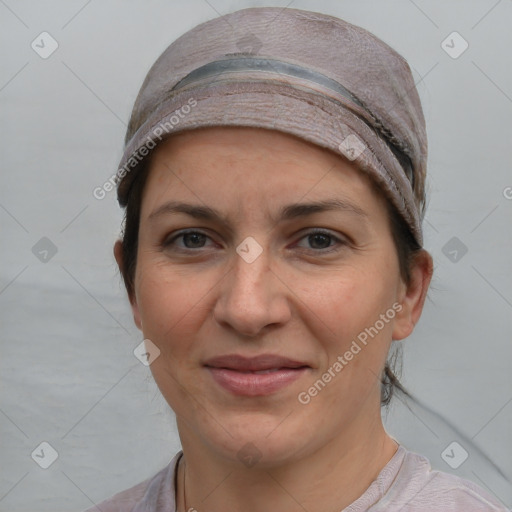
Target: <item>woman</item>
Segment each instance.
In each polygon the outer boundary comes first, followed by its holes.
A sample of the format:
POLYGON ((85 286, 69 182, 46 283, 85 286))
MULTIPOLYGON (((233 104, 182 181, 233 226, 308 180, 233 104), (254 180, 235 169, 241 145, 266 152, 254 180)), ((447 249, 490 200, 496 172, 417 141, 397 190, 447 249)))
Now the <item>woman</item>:
POLYGON ((367 31, 330 16, 293 9, 255 8, 236 12, 198 26, 174 42, 151 67, 135 103, 126 138, 125 152, 117 175, 119 203, 126 208, 126 227, 114 250, 130 299, 135 323, 145 336, 146 358, 159 389, 175 413, 183 450, 158 474, 90 509, 108 511, 270 510, 347 511, 506 510, 493 497, 472 482, 431 469, 426 458, 406 450, 383 428, 380 411, 399 382, 386 362, 392 341, 407 338, 420 317, 432 273, 432 258, 422 247, 421 223, 424 211, 427 146, 424 118, 409 67, 402 57, 367 31))

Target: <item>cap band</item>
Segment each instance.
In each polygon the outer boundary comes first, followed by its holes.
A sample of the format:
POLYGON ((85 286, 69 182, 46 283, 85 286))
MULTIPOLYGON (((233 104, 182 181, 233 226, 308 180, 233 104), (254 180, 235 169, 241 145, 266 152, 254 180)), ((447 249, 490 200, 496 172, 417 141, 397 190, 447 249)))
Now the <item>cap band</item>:
POLYGON ((330 89, 334 90, 362 108, 366 110, 363 104, 349 91, 343 86, 336 81, 316 71, 299 66, 294 64, 272 59, 257 57, 244 57, 242 58, 232 58, 214 61, 197 68, 186 76, 175 85, 171 90, 178 90, 193 82, 195 82, 214 75, 218 75, 227 72, 261 71, 266 72, 272 72, 304 79, 318 84, 330 89))

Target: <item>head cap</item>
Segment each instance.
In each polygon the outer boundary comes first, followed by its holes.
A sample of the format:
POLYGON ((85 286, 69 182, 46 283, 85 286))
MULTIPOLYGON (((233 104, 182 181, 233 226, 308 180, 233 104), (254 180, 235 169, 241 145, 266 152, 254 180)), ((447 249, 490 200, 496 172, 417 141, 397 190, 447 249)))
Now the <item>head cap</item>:
POLYGON ((184 34, 167 48, 150 69, 135 101, 125 140, 125 150, 117 172, 118 198, 121 206, 126 206, 132 181, 151 150, 169 134, 202 127, 221 126, 250 126, 282 131, 329 149, 352 161, 375 181, 406 222, 417 242, 421 246, 427 152, 426 128, 420 101, 409 66, 403 57, 368 31, 331 16, 302 10, 273 7, 243 9, 201 24, 184 34))

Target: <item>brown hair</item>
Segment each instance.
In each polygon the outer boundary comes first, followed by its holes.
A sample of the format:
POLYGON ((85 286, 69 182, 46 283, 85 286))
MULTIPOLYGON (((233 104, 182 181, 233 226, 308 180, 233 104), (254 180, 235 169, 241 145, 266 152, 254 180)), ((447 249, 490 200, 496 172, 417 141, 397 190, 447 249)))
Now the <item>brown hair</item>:
MULTIPOLYGON (((130 188, 123 222, 122 243, 122 258, 123 264, 121 270, 123 279, 129 298, 133 299, 134 287, 134 281, 136 268, 141 206, 143 193, 149 172, 151 158, 147 158, 142 164, 130 188)), ((409 285, 411 278, 410 270, 415 256, 422 249, 415 240, 406 223, 388 199, 386 202, 391 231, 398 258, 400 273, 405 284, 409 285)), ((401 370, 401 350, 395 350, 388 358, 381 376, 381 406, 388 406, 396 390, 409 397, 410 395, 400 382, 399 377, 401 370)), ((370 180, 371 187, 379 194, 383 192, 374 181, 370 180)), ((424 197, 421 203, 424 208, 424 197)))

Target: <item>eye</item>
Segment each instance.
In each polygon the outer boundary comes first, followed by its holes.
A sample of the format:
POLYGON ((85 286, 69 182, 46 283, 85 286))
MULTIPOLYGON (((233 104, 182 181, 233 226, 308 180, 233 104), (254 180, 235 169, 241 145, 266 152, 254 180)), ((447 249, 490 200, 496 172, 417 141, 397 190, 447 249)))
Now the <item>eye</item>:
POLYGON ((176 246, 178 250, 196 249, 200 249, 204 248, 206 240, 211 239, 207 235, 199 231, 185 231, 177 234, 170 239, 164 241, 163 246, 166 248, 171 248, 174 246, 176 246), (176 241, 181 239, 184 245, 176 245, 176 241))
MULTIPOLYGON (((341 247, 347 245, 347 242, 327 231, 319 229, 315 229, 304 235, 300 240, 304 240, 308 243, 309 247, 302 247, 315 252, 327 253, 336 251, 341 249, 341 247)), ((205 249, 207 241, 212 239, 209 236, 202 232, 194 230, 180 232, 176 234, 171 238, 167 240, 162 244, 164 248, 184 251, 188 251, 196 249, 205 249), (178 241, 183 242, 178 244, 178 241)), ((298 243, 298 247, 302 246, 298 243)))
POLYGON ((331 252, 339 250, 343 246, 347 245, 347 242, 335 236, 331 233, 327 231, 319 229, 316 229, 311 231, 301 238, 301 240, 306 240, 312 250, 316 252, 331 252), (330 245, 333 241, 334 245, 330 245))

